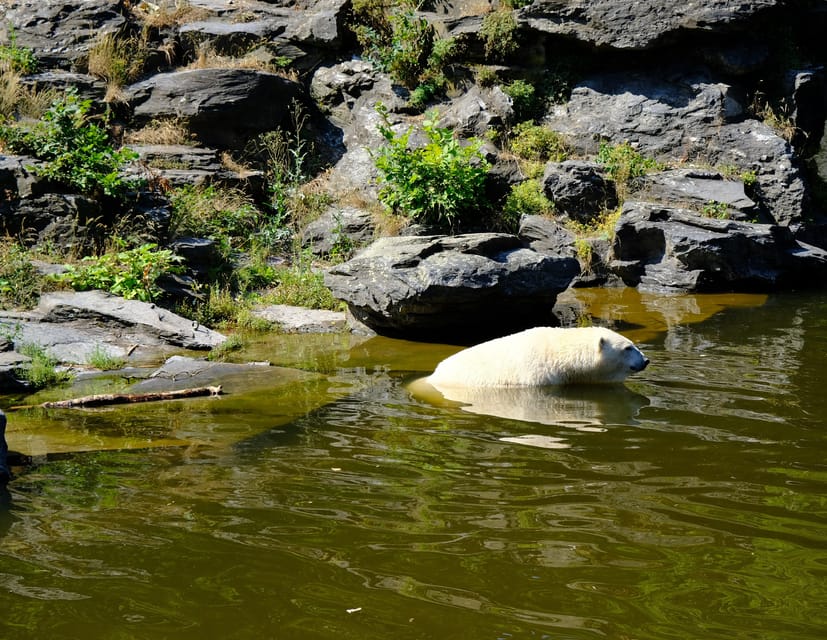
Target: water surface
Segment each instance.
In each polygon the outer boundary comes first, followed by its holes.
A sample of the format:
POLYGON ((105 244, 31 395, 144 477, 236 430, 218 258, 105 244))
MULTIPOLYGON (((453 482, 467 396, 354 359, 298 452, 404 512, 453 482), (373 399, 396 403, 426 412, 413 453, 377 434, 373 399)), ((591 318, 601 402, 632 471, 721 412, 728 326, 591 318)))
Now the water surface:
POLYGON ((225 397, 94 410, 41 410, 10 413, 10 448, 40 442, 37 462, 10 483, 0 515, 0 638, 172 638, 420 639, 441 638, 660 639, 823 639, 827 634, 827 464, 825 460, 827 296, 725 297, 659 297, 627 292, 581 292, 580 299, 600 322, 613 322, 641 345, 653 364, 621 388, 534 391, 477 398, 468 405, 413 397, 405 386, 457 348, 374 338, 291 336, 260 338, 243 356, 288 368, 237 385, 225 397), (54 450, 55 433, 65 434, 61 452, 54 450))

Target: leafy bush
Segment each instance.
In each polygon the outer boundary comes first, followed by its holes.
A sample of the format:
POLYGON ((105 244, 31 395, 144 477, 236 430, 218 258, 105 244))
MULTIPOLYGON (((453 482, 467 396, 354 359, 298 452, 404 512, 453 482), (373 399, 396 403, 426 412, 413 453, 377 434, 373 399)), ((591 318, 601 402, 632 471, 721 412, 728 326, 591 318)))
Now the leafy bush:
POLYGON ((38 68, 38 62, 32 50, 24 47, 18 47, 16 43, 17 37, 16 32, 12 29, 10 29, 8 45, 0 45, 0 71, 10 71, 25 74, 32 74, 36 72, 38 68))
POLYGON ((484 44, 485 53, 487 58, 495 60, 503 60, 516 51, 518 47, 516 37, 518 25, 512 11, 506 8, 488 13, 484 17, 478 33, 484 44))
POLYGON ((30 308, 36 304, 43 284, 43 278, 31 262, 29 255, 25 248, 10 240, 0 240, 0 308, 7 309, 21 309, 30 308))
POLYGON ((58 282, 65 283, 77 291, 102 290, 129 299, 138 299, 144 301, 151 301, 157 298, 162 292, 155 282, 163 274, 180 272, 180 258, 167 249, 159 250, 155 243, 148 243, 133 249, 124 249, 120 242, 121 250, 105 254, 99 257, 84 257, 82 266, 69 265, 66 272, 54 276, 58 282))
POLYGON ((46 162, 43 168, 38 169, 38 173, 93 197, 106 196, 123 200, 135 184, 120 175, 120 169, 128 162, 136 158, 137 154, 128 149, 116 150, 110 145, 109 136, 104 128, 90 121, 91 100, 80 100, 74 87, 66 91, 65 96, 54 101, 41 120, 33 125, 11 124, 0 124, 0 137, 13 152, 28 153, 46 162))
POLYGON ((634 179, 642 176, 651 171, 657 170, 662 167, 656 160, 642 156, 629 142, 615 145, 611 145, 605 142, 601 142, 597 158, 598 162, 602 163, 606 169, 610 177, 615 183, 618 196, 622 200, 631 188, 634 179))
POLYGON ((519 224, 520 218, 524 215, 552 215, 555 209, 553 202, 546 197, 539 181, 535 179, 529 179, 513 186, 503 206, 503 216, 516 228, 519 224))
POLYGON ((64 371, 58 371, 56 367, 58 363, 57 359, 50 355, 43 346, 33 343, 22 343, 18 349, 20 353, 29 357, 31 361, 22 371, 22 376, 34 389, 39 389, 69 381, 71 378, 70 374, 64 371))
POLYGON ((568 145, 561 135, 546 126, 535 125, 532 121, 525 121, 514 126, 511 133, 510 148, 519 157, 528 160, 548 162, 548 161, 561 162, 569 156, 570 151, 568 145))
POLYGON ((532 120, 541 107, 543 101, 537 94, 536 89, 533 84, 521 79, 517 79, 503 87, 503 91, 511 98, 514 116, 517 121, 532 120))
POLYGON ((478 211, 485 201, 484 183, 489 164, 485 161, 480 150, 483 142, 473 137, 464 147, 450 129, 437 127, 437 112, 431 113, 423 122, 423 131, 429 142, 425 146, 409 149, 410 128, 399 136, 392 131, 386 107, 380 104, 377 108, 383 119, 378 129, 388 143, 374 153, 374 161, 380 175, 379 200, 393 211, 406 216, 415 222, 431 226, 453 229, 462 222, 462 217, 472 211, 478 211))
POLYGON ((443 91, 447 83, 444 71, 448 62, 456 52, 455 40, 439 38, 434 27, 426 18, 419 16, 411 5, 403 0, 393 0, 388 3, 366 0, 354 3, 353 7, 356 24, 351 27, 363 49, 364 56, 402 85, 412 90, 411 103, 414 108, 421 108, 434 96, 443 91))

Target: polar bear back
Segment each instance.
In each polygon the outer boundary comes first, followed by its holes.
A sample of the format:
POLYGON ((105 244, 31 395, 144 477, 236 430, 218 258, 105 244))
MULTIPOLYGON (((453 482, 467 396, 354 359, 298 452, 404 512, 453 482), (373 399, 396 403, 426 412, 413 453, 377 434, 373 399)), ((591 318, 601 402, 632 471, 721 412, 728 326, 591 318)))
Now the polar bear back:
POLYGON ((648 361, 632 342, 614 331, 600 327, 572 328, 537 327, 470 347, 442 361, 427 381, 435 387, 520 387, 585 383, 621 383, 629 374, 644 369, 648 361))

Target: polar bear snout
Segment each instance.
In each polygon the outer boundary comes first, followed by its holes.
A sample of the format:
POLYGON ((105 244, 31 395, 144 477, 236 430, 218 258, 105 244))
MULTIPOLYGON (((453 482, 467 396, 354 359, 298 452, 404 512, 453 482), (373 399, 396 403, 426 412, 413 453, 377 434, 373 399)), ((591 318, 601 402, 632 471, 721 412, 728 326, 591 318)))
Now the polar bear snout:
POLYGON ((629 366, 630 370, 634 372, 639 372, 644 370, 651 361, 636 347, 631 345, 626 349, 633 354, 629 366))

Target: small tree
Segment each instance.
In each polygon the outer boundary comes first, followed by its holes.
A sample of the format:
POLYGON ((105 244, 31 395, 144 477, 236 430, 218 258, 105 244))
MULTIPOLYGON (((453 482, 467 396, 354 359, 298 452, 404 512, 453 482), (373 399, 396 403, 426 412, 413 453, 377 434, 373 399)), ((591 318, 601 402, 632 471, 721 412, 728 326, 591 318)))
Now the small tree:
POLYGON ((483 157, 481 151, 482 141, 473 137, 463 146, 450 129, 437 127, 437 113, 432 111, 423 123, 423 131, 429 141, 425 146, 409 149, 409 140, 412 129, 398 135, 392 130, 386 108, 380 104, 376 108, 383 120, 378 129, 388 143, 374 154, 374 161, 379 173, 379 200, 391 210, 406 216, 418 223, 453 230, 470 211, 478 211, 485 202, 484 187, 485 177, 490 165, 483 157))

